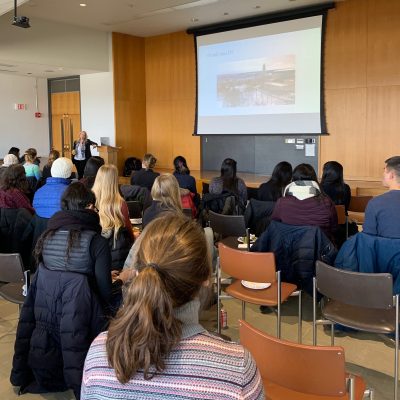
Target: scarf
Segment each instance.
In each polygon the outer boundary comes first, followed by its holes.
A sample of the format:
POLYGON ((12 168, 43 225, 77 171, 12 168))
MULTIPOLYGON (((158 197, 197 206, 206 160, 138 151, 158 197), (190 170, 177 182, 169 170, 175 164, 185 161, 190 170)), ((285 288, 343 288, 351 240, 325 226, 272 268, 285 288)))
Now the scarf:
POLYGON ((317 182, 309 180, 298 180, 300 181, 295 181, 286 186, 283 193, 284 197, 289 195, 295 197, 299 200, 304 200, 313 197, 315 197, 321 194, 321 190, 317 182))
POLYGON ((80 231, 87 230, 91 230, 96 232, 100 234, 101 230, 100 222, 98 214, 92 210, 86 209, 85 210, 73 211, 68 210, 64 211, 60 211, 56 213, 49 219, 47 229, 52 230, 56 230, 62 228, 66 230, 76 230, 80 231))

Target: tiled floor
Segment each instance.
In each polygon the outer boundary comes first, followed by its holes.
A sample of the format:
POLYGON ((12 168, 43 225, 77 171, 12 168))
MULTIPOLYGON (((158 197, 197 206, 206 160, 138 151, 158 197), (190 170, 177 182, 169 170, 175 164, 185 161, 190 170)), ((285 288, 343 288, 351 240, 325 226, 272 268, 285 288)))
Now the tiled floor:
MULTIPOLYGON (((393 369, 394 351, 390 339, 368 334, 357 333, 349 335, 342 335, 336 339, 336 344, 344 347, 349 370, 363 375, 369 386, 375 388, 376 400, 386 400, 393 399, 393 369)), ((15 389, 9 384, 9 379, 18 314, 18 307, 0 299, 0 400, 9 400, 19 398, 15 389)), ((282 334, 283 338, 297 341, 297 299, 291 299, 283 308, 283 319, 282 334)), ((276 327, 276 319, 274 314, 261 315, 257 306, 248 305, 246 311, 246 319, 257 327, 274 335, 276 327)), ((223 303, 228 315, 228 328, 222 332, 234 340, 238 339, 237 321, 240 316, 241 310, 240 303, 234 300, 228 300, 223 303)), ((303 343, 311 344, 312 339, 311 318, 311 298, 305 297, 304 304, 303 343)), ((70 400, 75 398, 71 392, 39 395, 26 394, 20 397, 21 400, 45 399, 54 400, 70 400)), ((203 324, 209 329, 215 329, 215 309, 202 313, 203 324)), ((330 345, 330 339, 320 327, 318 344, 330 345)))

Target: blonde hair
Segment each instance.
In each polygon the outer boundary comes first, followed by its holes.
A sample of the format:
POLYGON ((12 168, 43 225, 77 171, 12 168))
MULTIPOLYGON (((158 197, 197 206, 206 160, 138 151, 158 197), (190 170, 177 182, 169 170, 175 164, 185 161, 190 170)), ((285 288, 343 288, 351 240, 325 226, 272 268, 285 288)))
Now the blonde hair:
POLYGON ((155 180, 151 190, 151 195, 153 200, 160 201, 163 205, 172 210, 178 211, 182 211, 182 206, 179 185, 176 178, 170 173, 166 173, 157 177, 155 180))
POLYGON ((146 153, 143 158, 143 164, 145 165, 146 169, 153 169, 156 164, 157 160, 152 154, 148 153, 146 153))
POLYGON ((151 222, 142 233, 143 238, 139 243, 135 265, 138 274, 127 287, 124 298, 124 306, 120 308, 115 318, 110 324, 107 337, 106 347, 109 364, 114 368, 117 379, 123 384, 128 382, 139 370, 143 370, 145 379, 151 379, 155 372, 162 372, 165 368, 165 360, 174 346, 179 342, 181 335, 181 323, 174 315, 173 309, 189 302, 197 296, 203 284, 209 279, 211 268, 204 232, 198 224, 182 216, 170 213, 151 222))
POLYGON ((99 211, 100 223, 103 232, 114 229, 114 247, 118 235, 119 229, 125 225, 124 218, 122 211, 122 203, 124 201, 119 192, 118 183, 118 170, 114 165, 106 164, 99 168, 92 190, 95 194, 96 198, 96 207, 99 211))

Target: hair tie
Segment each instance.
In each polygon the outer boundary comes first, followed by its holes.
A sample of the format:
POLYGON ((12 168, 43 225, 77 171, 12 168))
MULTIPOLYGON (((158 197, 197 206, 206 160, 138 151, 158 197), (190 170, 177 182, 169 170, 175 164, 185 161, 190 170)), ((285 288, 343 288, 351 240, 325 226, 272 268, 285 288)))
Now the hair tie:
POLYGON ((155 263, 149 262, 151 263, 147 263, 146 266, 149 267, 153 268, 153 269, 159 273, 161 272, 159 265, 155 263))

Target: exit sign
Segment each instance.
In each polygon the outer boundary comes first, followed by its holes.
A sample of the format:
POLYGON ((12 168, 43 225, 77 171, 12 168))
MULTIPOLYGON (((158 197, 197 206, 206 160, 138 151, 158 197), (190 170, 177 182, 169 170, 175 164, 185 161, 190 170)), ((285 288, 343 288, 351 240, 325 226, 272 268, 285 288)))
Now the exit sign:
POLYGON ((29 105, 21 103, 17 103, 15 104, 14 105, 14 109, 17 111, 23 110, 27 110, 27 106, 29 105))

